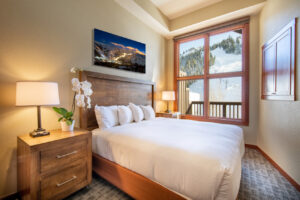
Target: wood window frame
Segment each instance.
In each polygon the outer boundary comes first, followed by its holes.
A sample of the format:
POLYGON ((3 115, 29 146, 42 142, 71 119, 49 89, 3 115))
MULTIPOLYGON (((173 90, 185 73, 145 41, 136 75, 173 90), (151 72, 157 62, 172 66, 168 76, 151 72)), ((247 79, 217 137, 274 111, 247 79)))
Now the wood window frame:
POLYGON ((183 80, 187 80, 204 79, 204 116, 199 116, 183 114, 182 113, 181 118, 202 121, 214 122, 221 123, 241 125, 248 126, 249 124, 249 17, 246 17, 204 29, 200 30, 176 37, 174 39, 174 87, 175 95, 174 110, 178 112, 178 81, 183 80), (209 74, 209 36, 210 36, 238 29, 242 29, 242 71, 238 72, 229 72, 221 73, 209 74), (213 78, 227 78, 229 77, 242 77, 242 119, 233 119, 218 117, 213 117, 209 116, 209 80, 213 78), (205 42, 204 43, 205 52, 204 56, 204 75, 199 75, 183 77, 179 77, 179 45, 185 42, 194 40, 204 38, 205 42))

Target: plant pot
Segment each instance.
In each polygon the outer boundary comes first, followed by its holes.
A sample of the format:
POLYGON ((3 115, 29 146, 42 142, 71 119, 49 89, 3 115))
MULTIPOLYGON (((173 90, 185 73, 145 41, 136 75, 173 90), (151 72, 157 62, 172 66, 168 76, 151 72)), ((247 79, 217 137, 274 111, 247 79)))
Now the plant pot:
POLYGON ((74 119, 71 125, 69 125, 64 121, 59 122, 61 123, 62 132, 63 131, 73 131, 74 129, 75 120, 74 119))

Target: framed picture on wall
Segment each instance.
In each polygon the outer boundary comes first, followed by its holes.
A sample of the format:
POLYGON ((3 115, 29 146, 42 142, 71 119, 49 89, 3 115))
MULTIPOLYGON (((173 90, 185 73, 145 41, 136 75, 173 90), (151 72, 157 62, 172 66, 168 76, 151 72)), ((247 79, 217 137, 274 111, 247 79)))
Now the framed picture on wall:
POLYGON ((146 71, 146 44, 132 40, 119 36, 103 31, 94 28, 94 64, 99 66, 103 66, 118 69, 125 70, 134 72, 145 73, 146 71))

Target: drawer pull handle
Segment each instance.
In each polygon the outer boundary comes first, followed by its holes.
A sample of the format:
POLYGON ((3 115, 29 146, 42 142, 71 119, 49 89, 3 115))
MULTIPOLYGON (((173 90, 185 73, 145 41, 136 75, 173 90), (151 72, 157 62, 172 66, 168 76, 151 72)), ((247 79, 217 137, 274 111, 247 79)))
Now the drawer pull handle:
POLYGON ((56 158, 60 159, 61 158, 74 154, 78 153, 76 152, 78 151, 74 151, 63 155, 57 155, 56 158))
POLYGON ((60 187, 67 183, 72 181, 78 178, 75 176, 72 177, 72 178, 61 183, 56 184, 57 187, 60 187))

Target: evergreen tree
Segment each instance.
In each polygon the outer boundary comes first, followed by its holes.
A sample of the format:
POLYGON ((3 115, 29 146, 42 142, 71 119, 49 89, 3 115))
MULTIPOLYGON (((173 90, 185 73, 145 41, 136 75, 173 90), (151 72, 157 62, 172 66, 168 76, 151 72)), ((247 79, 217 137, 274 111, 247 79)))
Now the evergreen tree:
MULTIPOLYGON (((204 74, 204 49, 203 47, 197 48, 193 47, 189 49, 184 51, 179 55, 180 65, 180 71, 184 73, 184 76, 187 76, 200 75, 204 74)), ((241 42, 241 36, 238 36, 235 40, 230 36, 228 36, 228 38, 223 40, 220 42, 211 46, 209 51, 212 51, 216 49, 216 48, 220 48, 224 50, 227 54, 241 54, 242 45, 241 42)), ((209 64, 210 66, 214 65, 216 58, 217 57, 213 56, 210 52, 209 59, 209 64)), ((196 82, 194 81, 189 81, 187 85, 188 88, 192 83, 196 82)))

